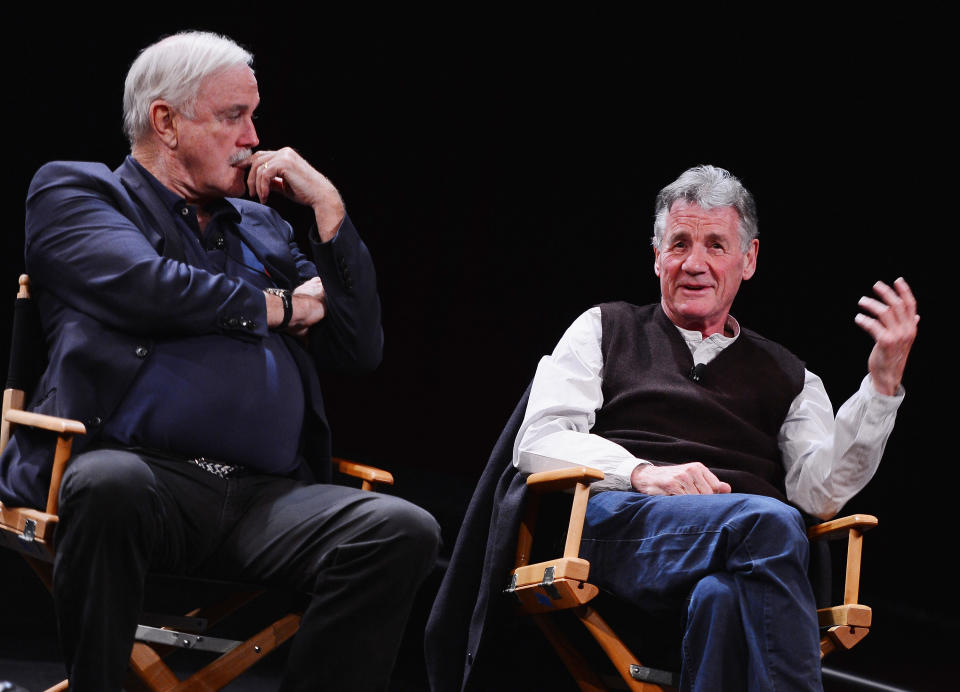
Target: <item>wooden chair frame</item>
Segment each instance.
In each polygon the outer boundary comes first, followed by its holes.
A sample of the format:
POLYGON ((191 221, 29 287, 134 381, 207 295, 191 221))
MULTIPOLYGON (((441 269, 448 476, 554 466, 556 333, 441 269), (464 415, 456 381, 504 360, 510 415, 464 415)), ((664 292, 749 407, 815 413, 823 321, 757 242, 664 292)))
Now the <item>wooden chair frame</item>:
MULTIPOLYGON (((141 625, 131 655, 127 689, 150 692, 208 692, 222 688, 293 636, 299 630, 300 614, 287 614, 245 641, 228 640, 204 635, 209 628, 258 596, 262 592, 241 587, 240 591, 211 606, 192 610, 171 620, 175 625, 150 626, 141 625), (179 649, 191 649, 218 652, 219 656, 182 681, 163 659, 179 649)), ((0 421, 0 453, 4 449, 14 429, 20 425, 47 431, 58 436, 45 510, 6 506, 0 501, 0 545, 17 551, 24 557, 48 589, 52 591, 52 576, 60 483, 69 460, 74 436, 86 434, 86 427, 78 421, 24 411, 26 400, 24 389, 9 387, 3 393, 2 417, 0 421)), ((376 484, 393 485, 393 475, 384 470, 340 458, 333 458, 333 465, 340 473, 359 479, 363 490, 373 490, 376 484)), ((20 275, 17 299, 29 299, 29 277, 20 275)), ((64 680, 44 692, 58 692, 69 689, 68 681, 64 680)))
MULTIPOLYGON (((532 474, 526 480, 528 495, 524 514, 518 532, 515 564, 507 591, 515 597, 521 612, 530 615, 556 651, 583 692, 601 692, 609 688, 583 656, 554 625, 550 618, 553 612, 570 610, 608 657, 625 684, 632 692, 667 692, 676 688, 680 677, 676 673, 644 666, 595 609, 588 604, 600 591, 588 581, 590 563, 578 556, 591 483, 604 478, 603 472, 587 467, 573 467, 532 474), (573 498, 562 557, 534 564, 529 564, 537 520, 540 496, 546 493, 573 490, 573 498)), ((838 649, 850 649, 869 633, 872 617, 871 608, 858 603, 863 532, 877 526, 878 520, 871 515, 854 515, 821 523, 808 529, 809 540, 848 540, 843 605, 817 609, 821 631, 821 658, 838 649)))

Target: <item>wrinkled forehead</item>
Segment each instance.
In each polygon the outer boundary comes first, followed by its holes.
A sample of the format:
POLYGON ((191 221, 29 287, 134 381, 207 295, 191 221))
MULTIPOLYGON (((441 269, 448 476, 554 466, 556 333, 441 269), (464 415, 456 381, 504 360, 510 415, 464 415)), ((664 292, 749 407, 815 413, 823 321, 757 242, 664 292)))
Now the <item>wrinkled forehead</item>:
POLYGON ((723 206, 706 209, 695 203, 690 203, 683 200, 677 200, 671 207, 666 217, 665 230, 666 234, 702 231, 719 234, 738 234, 740 221, 739 214, 733 206, 723 206))
POLYGON ((251 68, 245 65, 236 65, 219 70, 205 77, 201 83, 198 92, 198 104, 208 105, 214 111, 235 106, 254 110, 259 103, 259 96, 258 85, 255 74, 251 68))

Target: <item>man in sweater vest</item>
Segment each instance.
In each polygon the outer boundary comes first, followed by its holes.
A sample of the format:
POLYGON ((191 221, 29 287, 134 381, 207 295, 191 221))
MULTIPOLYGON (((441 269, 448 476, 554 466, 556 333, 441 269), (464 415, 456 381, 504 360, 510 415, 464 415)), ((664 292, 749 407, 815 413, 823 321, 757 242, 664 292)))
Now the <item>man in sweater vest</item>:
POLYGON ((871 479, 879 463, 904 392, 900 382, 917 327, 916 302, 905 280, 873 286, 876 298, 862 297, 856 322, 876 340, 860 390, 835 414, 820 380, 790 351, 739 325, 729 312, 742 281, 754 275, 759 247, 756 210, 752 196, 731 173, 710 165, 689 169, 657 195, 653 246, 663 299, 656 305, 603 304, 586 311, 567 331, 554 351, 540 362, 514 452, 514 464, 527 473, 576 464, 598 468, 606 473, 589 504, 580 555, 590 561, 592 582, 652 612, 671 606, 683 611, 681 690, 822 690, 815 600, 806 575, 808 549, 803 514, 829 519, 871 479))

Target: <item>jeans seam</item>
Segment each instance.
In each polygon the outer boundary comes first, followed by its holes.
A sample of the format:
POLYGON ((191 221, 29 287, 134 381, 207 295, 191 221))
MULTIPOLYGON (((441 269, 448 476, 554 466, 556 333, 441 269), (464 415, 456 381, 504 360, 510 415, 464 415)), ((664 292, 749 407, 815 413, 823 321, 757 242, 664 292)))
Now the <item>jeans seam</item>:
MULTIPOLYGON (((769 648, 770 640, 769 633, 770 629, 769 614, 770 610, 769 606, 770 586, 761 582, 759 586, 762 592, 761 600, 762 614, 761 622, 764 629, 761 639, 764 654, 766 659, 763 663, 763 667, 768 673, 772 692, 777 691, 776 676, 774 667, 772 664, 772 654, 769 648)), ((749 559, 749 563, 753 568, 754 562, 754 558, 749 544, 750 540, 750 536, 748 532, 740 542, 749 559)))

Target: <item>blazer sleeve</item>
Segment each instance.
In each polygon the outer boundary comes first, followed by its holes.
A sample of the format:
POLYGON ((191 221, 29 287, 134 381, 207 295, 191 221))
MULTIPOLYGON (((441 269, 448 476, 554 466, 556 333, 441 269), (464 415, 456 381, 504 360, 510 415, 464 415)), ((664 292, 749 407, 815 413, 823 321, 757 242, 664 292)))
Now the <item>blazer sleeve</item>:
POLYGON ((381 320, 381 305, 377 289, 375 269, 369 252, 347 215, 334 239, 324 243, 320 242, 315 229, 310 229, 309 240, 316 267, 325 289, 327 312, 325 318, 311 329, 309 335, 309 350, 321 368, 343 371, 369 371, 377 367, 382 359, 383 339, 381 320))

